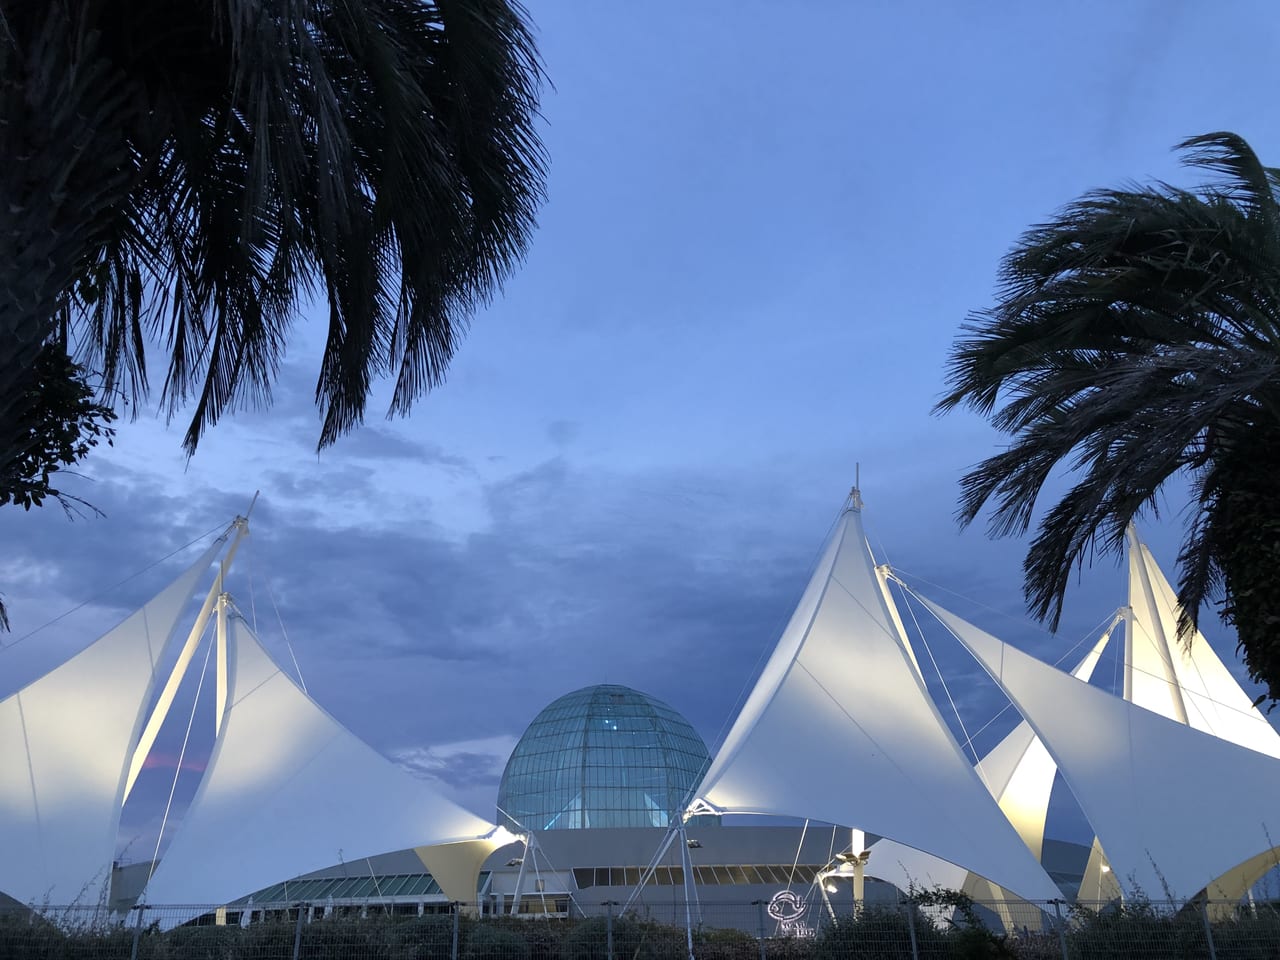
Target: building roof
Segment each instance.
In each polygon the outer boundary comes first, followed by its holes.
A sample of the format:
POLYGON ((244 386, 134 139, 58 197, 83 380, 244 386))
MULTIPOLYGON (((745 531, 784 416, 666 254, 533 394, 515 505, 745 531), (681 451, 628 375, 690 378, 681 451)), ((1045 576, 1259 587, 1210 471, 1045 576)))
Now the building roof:
POLYGON ((557 699, 535 717, 514 749, 504 771, 498 795, 498 822, 514 830, 553 830, 608 827, 665 827, 683 807, 710 761, 706 745, 689 723, 676 711, 660 700, 625 686, 604 684, 580 689, 557 699))

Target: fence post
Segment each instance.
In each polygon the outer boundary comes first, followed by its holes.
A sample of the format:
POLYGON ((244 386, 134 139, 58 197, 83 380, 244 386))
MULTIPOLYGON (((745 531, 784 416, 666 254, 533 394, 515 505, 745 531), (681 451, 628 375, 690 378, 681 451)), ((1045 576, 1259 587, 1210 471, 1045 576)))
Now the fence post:
POLYGON ((911 951, 912 960, 919 960, 919 952, 915 922, 915 905, 913 901, 908 901, 904 904, 906 912, 911 951))
POLYGON ((452 960, 458 960, 459 948, 460 905, 456 902, 452 904, 452 920, 451 951, 450 956, 452 960))
POLYGON ((143 914, 146 908, 145 904, 135 904, 132 909, 137 910, 137 919, 133 933, 131 953, 131 960, 137 960, 138 956, 140 935, 143 922, 143 914))
POLYGON ((295 929, 295 936, 292 955, 292 960, 299 960, 300 952, 300 944, 303 924, 308 905, 301 902, 298 906, 298 914, 295 929))
POLYGON ((765 901, 761 900, 757 900, 752 903, 757 906, 758 920, 758 928, 759 954, 760 960, 767 960, 766 952, 765 909, 765 901))
POLYGON ((1057 899, 1050 901, 1053 904, 1056 916, 1055 928, 1058 936, 1062 956, 1063 960, 1069 960, 1068 951, 1064 930, 1065 922, 1062 915, 1061 908, 1062 901, 1057 899))
POLYGON ((1209 960, 1217 960, 1215 943, 1214 942, 1208 911, 1208 900, 1200 901, 1200 910, 1204 926, 1208 947, 1209 960))
POLYGON ((606 954, 607 960, 614 960, 613 918, 613 913, 612 908, 615 901, 605 901, 603 905, 606 907, 606 954))

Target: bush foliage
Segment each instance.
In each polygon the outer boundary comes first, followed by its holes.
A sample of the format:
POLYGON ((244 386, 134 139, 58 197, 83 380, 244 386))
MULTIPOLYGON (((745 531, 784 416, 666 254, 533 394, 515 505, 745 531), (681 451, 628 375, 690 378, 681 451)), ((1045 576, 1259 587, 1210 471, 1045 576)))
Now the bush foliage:
MULTIPOLYGON (((1039 930, 993 931, 982 919, 989 914, 964 896, 949 891, 914 892, 907 904, 868 908, 824 923, 813 938, 758 937, 736 929, 702 927, 694 932, 695 960, 785 960, 913 960, 930 960, 1061 960, 1064 944, 1069 958, 1201 958, 1209 956, 1205 916, 1197 903, 1182 906, 1137 902, 1098 911, 1071 909, 1060 932, 1048 921, 1039 930)), ((131 960, 137 936, 137 960, 292 960, 296 936, 301 960, 453 960, 454 920, 450 915, 399 917, 373 912, 315 919, 298 927, 295 914, 245 926, 194 924, 163 931, 156 923, 135 932, 132 916, 121 923, 75 926, 61 917, 45 918, 24 910, 0 913, 0 960, 131 960)), ((604 916, 576 920, 460 917, 457 926, 457 960, 687 960, 686 931, 680 926, 624 917, 612 918, 612 957, 608 921, 604 916)), ((1218 960, 1262 960, 1280 955, 1280 912, 1264 908, 1214 918, 1211 929, 1218 960)))

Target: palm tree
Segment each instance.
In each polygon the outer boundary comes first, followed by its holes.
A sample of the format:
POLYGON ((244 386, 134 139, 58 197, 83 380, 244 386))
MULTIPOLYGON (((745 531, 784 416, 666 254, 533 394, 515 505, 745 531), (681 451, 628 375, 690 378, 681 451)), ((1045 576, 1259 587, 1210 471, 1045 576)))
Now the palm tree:
POLYGON ((1012 439, 1005 450, 981 462, 963 478, 959 516, 968 525, 991 502, 990 530, 994 536, 1023 533, 1035 522, 1037 499, 1065 473, 1069 488, 1040 519, 1024 563, 1024 591, 1033 614, 1057 627, 1070 574, 1095 552, 1120 551, 1127 523, 1139 512, 1157 512, 1161 490, 1176 475, 1189 480, 1193 499, 1179 560, 1183 636, 1194 626, 1205 601, 1218 596, 1225 620, 1233 624, 1251 677, 1267 686, 1267 699, 1280 699, 1280 343, 1280 170, 1264 167, 1242 137, 1217 132, 1180 143, 1186 165, 1215 173, 1215 181, 1190 191, 1165 184, 1091 192, 1025 234, 1002 262, 995 306, 971 316, 949 359, 949 390, 937 408, 973 407, 1012 439))
POLYGON ((192 415, 183 446, 193 453, 204 430, 240 402, 266 402, 293 323, 304 306, 323 303, 328 308, 328 335, 316 387, 323 447, 362 420, 373 379, 394 376, 393 412, 406 412, 414 398, 441 382, 472 311, 493 295, 526 251, 544 190, 545 157, 535 129, 543 72, 523 10, 514 0, 0 0, 0 464, 22 453, 11 425, 25 418, 36 356, 65 323, 84 363, 103 377, 107 395, 127 405, 148 392, 148 349, 164 360, 163 400, 171 417, 189 403, 192 415))

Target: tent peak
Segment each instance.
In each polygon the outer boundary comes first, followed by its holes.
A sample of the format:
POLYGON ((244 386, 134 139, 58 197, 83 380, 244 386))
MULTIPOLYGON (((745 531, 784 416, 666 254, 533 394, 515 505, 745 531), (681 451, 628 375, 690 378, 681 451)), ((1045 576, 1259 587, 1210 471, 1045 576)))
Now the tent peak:
POLYGON ((1137 550, 1144 544, 1139 534, 1135 522, 1131 519, 1126 525, 1126 539, 1130 550, 1137 550))
POLYGON ((846 503, 844 512, 861 512, 865 504, 861 495, 860 489, 856 484, 850 490, 846 503))
POLYGON ((847 499, 844 512, 854 511, 860 512, 864 505, 860 490, 860 462, 855 464, 855 480, 847 499))

